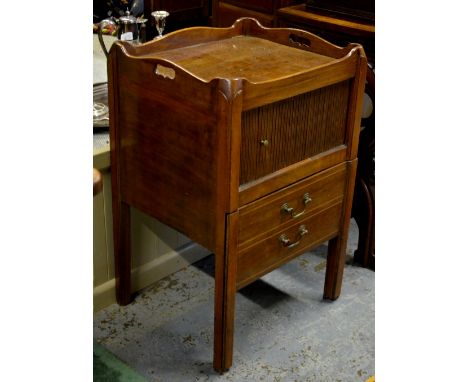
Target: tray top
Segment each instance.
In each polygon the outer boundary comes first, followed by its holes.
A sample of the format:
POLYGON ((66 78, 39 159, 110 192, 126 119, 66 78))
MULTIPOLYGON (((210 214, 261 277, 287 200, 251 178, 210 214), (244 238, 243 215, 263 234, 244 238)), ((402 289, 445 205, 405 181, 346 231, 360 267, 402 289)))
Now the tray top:
POLYGON ((307 51, 282 45, 265 39, 243 35, 224 39, 170 50, 155 52, 143 56, 148 57, 161 58, 172 62, 207 82, 215 78, 244 78, 253 83, 257 83, 276 79, 296 74, 333 61, 334 58, 307 51))

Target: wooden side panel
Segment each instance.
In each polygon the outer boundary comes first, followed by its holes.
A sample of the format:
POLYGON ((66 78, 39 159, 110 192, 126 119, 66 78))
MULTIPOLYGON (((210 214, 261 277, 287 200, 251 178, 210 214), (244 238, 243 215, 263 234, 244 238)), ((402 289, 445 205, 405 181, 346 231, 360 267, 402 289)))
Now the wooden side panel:
POLYGON ((111 145, 120 166, 118 172, 120 197, 121 201, 136 207, 213 251, 218 220, 224 221, 224 213, 227 209, 228 193, 228 184, 224 175, 229 169, 228 161, 229 153, 225 113, 229 101, 218 87, 219 81, 204 83, 164 61, 128 58, 118 46, 114 46, 110 58, 116 65, 114 88, 116 104, 111 110, 114 114, 114 126, 111 130, 111 145), (155 74, 157 70, 167 75, 155 74))
POLYGON ((345 143, 345 132, 349 91, 349 80, 332 85, 244 112, 242 118, 242 135, 240 184, 246 183, 313 156, 345 143))

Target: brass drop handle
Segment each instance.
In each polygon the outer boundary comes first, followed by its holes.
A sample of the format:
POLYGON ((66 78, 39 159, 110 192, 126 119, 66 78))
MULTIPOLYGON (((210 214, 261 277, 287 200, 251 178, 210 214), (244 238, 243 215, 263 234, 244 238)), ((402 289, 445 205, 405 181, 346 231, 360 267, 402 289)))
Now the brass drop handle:
POLYGON ((291 214, 291 215, 293 219, 297 218, 301 216, 306 212, 306 208, 307 204, 311 202, 312 198, 310 197, 309 193, 305 193, 303 196, 302 200, 305 207, 304 207, 303 211, 299 212, 294 212, 294 209, 291 207, 286 203, 284 203, 281 207, 281 211, 287 214, 291 214))
POLYGON ((301 241, 302 237, 309 233, 305 225, 300 225, 298 233, 299 239, 295 242, 291 244, 290 239, 286 236, 288 235, 284 234, 280 235, 279 240, 283 245, 283 246, 288 248, 292 248, 298 245, 301 241))

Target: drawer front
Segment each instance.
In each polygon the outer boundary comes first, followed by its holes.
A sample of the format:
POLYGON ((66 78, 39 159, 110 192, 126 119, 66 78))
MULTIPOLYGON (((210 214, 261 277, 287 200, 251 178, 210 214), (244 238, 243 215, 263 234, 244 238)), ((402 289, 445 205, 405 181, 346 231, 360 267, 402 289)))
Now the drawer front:
POLYGON ((271 271, 295 257, 333 237, 339 232, 341 217, 342 203, 338 203, 299 222, 283 230, 278 231, 266 239, 259 241, 253 245, 243 250, 239 250, 237 265, 237 274, 236 281, 237 289, 241 288, 261 276, 271 271))
POLYGON ((239 210, 239 249, 249 245, 253 241, 258 240, 258 236, 268 236, 272 230, 278 230, 280 226, 305 219, 318 211, 322 210, 342 199, 345 192, 346 164, 344 163, 298 182, 293 185, 247 205, 239 210))
POLYGON ((241 140, 240 185, 245 184, 306 159, 346 143, 345 138, 347 112, 350 87, 350 81, 345 81, 243 112, 241 126, 241 140))

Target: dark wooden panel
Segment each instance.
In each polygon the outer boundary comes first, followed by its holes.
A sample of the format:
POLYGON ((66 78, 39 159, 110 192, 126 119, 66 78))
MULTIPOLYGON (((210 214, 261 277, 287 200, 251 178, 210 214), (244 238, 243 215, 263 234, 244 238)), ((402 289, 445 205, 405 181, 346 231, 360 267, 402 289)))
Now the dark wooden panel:
POLYGON ((218 3, 220 6, 229 4, 235 6, 238 10, 239 17, 242 17, 246 15, 244 12, 248 12, 250 10, 260 12, 264 14, 269 14, 273 15, 278 8, 285 7, 290 5, 297 4, 301 2, 300 0, 225 0, 221 1, 214 1, 212 6, 216 7, 218 3))
POLYGON ((151 16, 151 12, 158 10, 167 10, 170 14, 166 21, 166 27, 164 31, 164 34, 180 29, 196 26, 206 26, 210 24, 210 0, 145 0, 144 5, 144 13, 148 21, 146 29, 147 42, 157 35, 154 18, 151 16))
POLYGON ((273 0, 225 0, 224 2, 248 9, 260 11, 262 12, 273 13, 274 9, 274 5, 275 1, 273 0))
POLYGON ((274 19, 273 15, 266 13, 262 13, 254 10, 242 8, 236 6, 231 4, 220 2, 216 10, 217 14, 216 27, 229 27, 238 19, 242 17, 251 17, 257 19, 263 26, 270 27, 274 27, 274 19))

